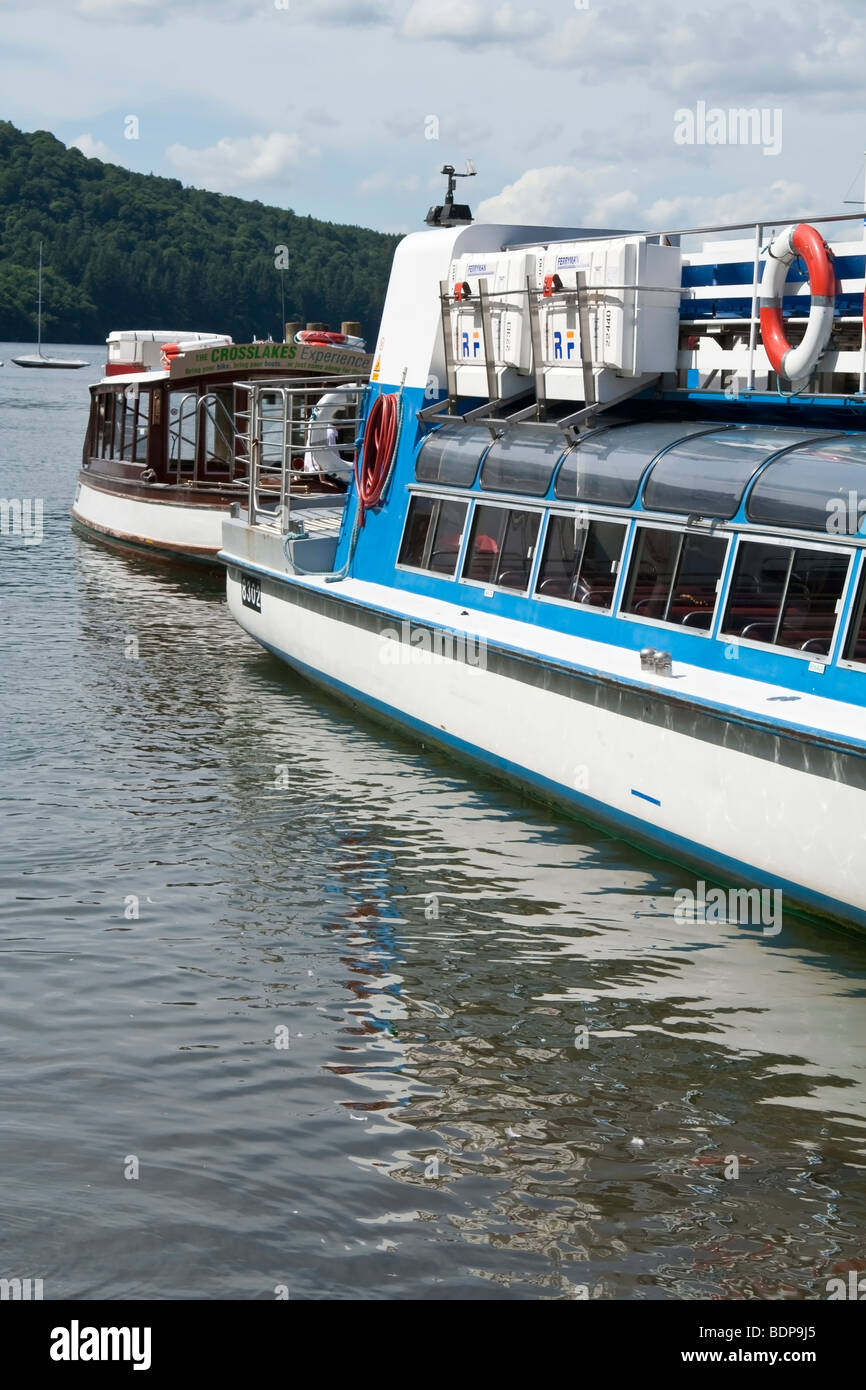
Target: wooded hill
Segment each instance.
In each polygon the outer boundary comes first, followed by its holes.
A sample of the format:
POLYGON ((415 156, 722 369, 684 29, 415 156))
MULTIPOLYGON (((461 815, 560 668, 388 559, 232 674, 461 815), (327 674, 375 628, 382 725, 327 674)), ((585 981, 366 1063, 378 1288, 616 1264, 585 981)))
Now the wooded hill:
POLYGON ((339 325, 342 319, 360 319, 370 347, 376 338, 396 237, 357 227, 331 223, 260 203, 185 187, 177 180, 131 172, 67 148, 48 132, 23 133, 7 122, 0 122, 0 340, 35 340, 38 249, 43 240, 43 340, 61 342, 100 342, 115 328, 177 328, 230 333, 238 342, 269 335, 282 338, 280 276, 275 267, 275 247, 287 246, 290 266, 284 273, 286 318, 339 325))

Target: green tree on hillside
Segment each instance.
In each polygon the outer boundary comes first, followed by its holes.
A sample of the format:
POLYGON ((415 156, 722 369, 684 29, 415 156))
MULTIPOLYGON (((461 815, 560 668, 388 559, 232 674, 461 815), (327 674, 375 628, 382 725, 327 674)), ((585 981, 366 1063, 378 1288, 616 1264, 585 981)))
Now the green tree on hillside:
POLYGON ((0 122, 0 339, 29 341, 35 337, 38 247, 43 241, 44 271, 43 337, 48 341, 99 341, 115 328, 181 328, 229 332, 238 342, 270 334, 281 337, 280 278, 274 267, 274 247, 287 245, 291 265, 285 276, 286 318, 323 321, 337 328, 342 318, 360 319, 371 346, 377 332, 396 238, 359 227, 325 222, 287 210, 183 186, 176 180, 131 172, 68 149, 48 132, 23 133, 7 122, 0 122))

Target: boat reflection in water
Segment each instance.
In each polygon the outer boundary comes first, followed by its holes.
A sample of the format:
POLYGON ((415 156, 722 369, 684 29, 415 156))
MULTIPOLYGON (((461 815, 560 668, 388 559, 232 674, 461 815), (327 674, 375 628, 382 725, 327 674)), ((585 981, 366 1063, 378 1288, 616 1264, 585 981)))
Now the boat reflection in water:
MULTIPOLYGON (((215 1249, 225 1228, 233 1253, 208 1275, 209 1292, 262 1290, 262 1270, 291 1271, 292 1293, 482 1296, 491 1288, 526 1297, 823 1297, 831 1266, 856 1262, 866 1205, 856 1174, 863 1161, 866 1062, 859 1019, 866 946, 786 916, 778 936, 739 926, 682 921, 675 908, 683 872, 519 801, 497 784, 367 723, 240 641, 217 589, 83 544, 78 547, 79 630, 91 740, 113 754, 101 777, 121 884, 142 895, 141 921, 127 922, 115 904, 88 1009, 125 1040, 100 1088, 93 1143, 104 1147, 114 1108, 134 1086, 140 1145, 161 1155, 157 1229, 169 1190, 215 1249), (135 1018, 115 994, 118 969, 136 996, 135 1018), (124 639, 138 635, 138 660, 123 658, 124 639)), ((129 1278, 148 1289, 164 1270, 145 1244, 131 1242, 129 1278)))

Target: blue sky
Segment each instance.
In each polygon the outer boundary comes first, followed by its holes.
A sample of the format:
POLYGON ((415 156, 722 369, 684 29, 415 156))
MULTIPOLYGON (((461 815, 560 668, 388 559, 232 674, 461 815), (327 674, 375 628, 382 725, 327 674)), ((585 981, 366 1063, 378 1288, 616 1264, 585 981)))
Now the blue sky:
POLYGON ((866 4, 863 0, 795 0, 767 7, 722 0, 683 0, 674 6, 634 0, 544 0, 531 5, 490 0, 0 0, 0 115, 26 130, 44 129, 102 159, 327 218, 402 232, 417 227, 442 186, 440 164, 473 159, 479 171, 466 193, 480 217, 569 225, 674 227, 841 210, 845 198, 862 198, 866 119, 866 4), (758 143, 678 143, 676 113, 704 111, 763 108, 778 128, 777 153, 758 143))

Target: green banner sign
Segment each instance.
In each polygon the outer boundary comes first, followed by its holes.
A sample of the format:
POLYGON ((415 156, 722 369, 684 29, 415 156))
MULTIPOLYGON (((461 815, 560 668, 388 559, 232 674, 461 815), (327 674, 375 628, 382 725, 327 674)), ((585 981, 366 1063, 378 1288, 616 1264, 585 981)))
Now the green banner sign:
POLYGON ((240 369, 244 371, 272 370, 304 374, 356 375, 365 381, 369 376, 373 360, 373 355, 347 349, 294 343, 260 342, 261 343, 221 345, 186 352, 172 361, 169 378, 175 380, 227 372, 240 369))

